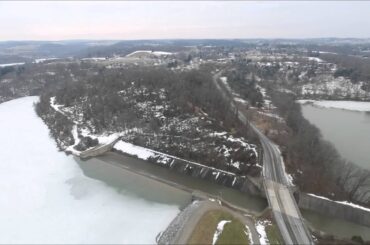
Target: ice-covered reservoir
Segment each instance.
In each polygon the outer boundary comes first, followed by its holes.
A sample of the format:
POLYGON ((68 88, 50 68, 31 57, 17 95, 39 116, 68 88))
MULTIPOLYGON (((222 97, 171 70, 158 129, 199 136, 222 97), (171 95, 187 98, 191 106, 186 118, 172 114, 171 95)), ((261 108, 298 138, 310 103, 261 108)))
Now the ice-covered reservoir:
POLYGON ((134 195, 126 195, 100 181, 86 177, 74 159, 57 150, 56 145, 49 135, 47 127, 35 113, 32 104, 37 101, 37 97, 26 97, 0 104, 0 191, 0 243, 136 243, 147 244, 155 242, 155 236, 166 227, 179 211, 179 206, 156 203, 134 195))

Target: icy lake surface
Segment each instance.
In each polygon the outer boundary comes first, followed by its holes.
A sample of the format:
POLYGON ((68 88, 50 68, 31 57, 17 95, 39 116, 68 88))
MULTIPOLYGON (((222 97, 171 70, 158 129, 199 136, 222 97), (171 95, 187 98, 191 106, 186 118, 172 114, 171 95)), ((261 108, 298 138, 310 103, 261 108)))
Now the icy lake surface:
POLYGON ((177 214, 179 210, 178 206, 157 203, 119 192, 100 181, 86 177, 74 159, 57 150, 56 144, 49 136, 49 132, 46 126, 34 112, 33 103, 37 101, 37 97, 26 97, 0 104, 0 132, 1 138, 0 145, 1 149, 0 160, 0 243, 139 243, 143 244, 154 243, 156 235, 165 228, 177 214))

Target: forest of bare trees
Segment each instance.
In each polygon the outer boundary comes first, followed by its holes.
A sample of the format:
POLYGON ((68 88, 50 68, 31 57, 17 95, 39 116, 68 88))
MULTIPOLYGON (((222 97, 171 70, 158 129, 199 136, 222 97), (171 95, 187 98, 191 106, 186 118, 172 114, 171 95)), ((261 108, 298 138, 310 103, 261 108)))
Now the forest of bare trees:
POLYGON ((366 83, 361 87, 366 91, 370 91, 370 83, 369 85, 370 78, 370 60, 365 58, 351 55, 334 54, 330 54, 324 53, 326 54, 320 54, 321 58, 327 61, 338 65, 339 66, 337 70, 334 75, 337 76, 343 76, 349 78, 352 82, 356 83, 361 81, 366 83))
MULTIPOLYGON (((100 134, 108 132, 121 132, 129 128, 138 128, 143 132, 126 139, 136 144, 183 158, 242 174, 259 175, 260 168, 254 167, 257 161, 257 157, 252 150, 245 148, 240 148, 239 143, 231 142, 224 138, 213 138, 207 133, 201 132, 229 132, 235 137, 242 137, 249 142, 258 143, 252 131, 245 130, 220 96, 212 81, 212 74, 207 70, 202 69, 180 72, 158 67, 129 67, 131 68, 110 69, 102 68, 92 75, 74 76, 78 83, 72 79, 67 79, 60 83, 57 88, 44 90, 36 107, 37 112, 44 120, 49 127, 52 137, 56 139, 61 148, 72 144, 72 120, 81 122, 95 134, 100 134), (75 112, 68 118, 55 112, 50 106, 50 99, 55 97, 55 103, 75 112), (240 162, 239 171, 228 166, 231 160, 240 162), (218 149, 223 145, 231 150, 224 154, 226 148, 218 149), (158 113, 163 116, 158 117, 158 113)), ((89 139, 84 139, 81 148, 96 143, 89 139)))
POLYGON ((293 168, 299 175, 296 182, 302 191, 320 194, 332 198, 340 200, 348 200, 366 205, 370 205, 370 171, 361 168, 353 163, 345 161, 338 153, 332 144, 324 140, 319 130, 302 116, 300 105, 295 102, 295 97, 290 94, 283 94, 279 92, 273 92, 271 97, 273 102, 278 108, 279 112, 285 119, 292 132, 288 140, 285 142, 283 154, 289 167, 293 168))

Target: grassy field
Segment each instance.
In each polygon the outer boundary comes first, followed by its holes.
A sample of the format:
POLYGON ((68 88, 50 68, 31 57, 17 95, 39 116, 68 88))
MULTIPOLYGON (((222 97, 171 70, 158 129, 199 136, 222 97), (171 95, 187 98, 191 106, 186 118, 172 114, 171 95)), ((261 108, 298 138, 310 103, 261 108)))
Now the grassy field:
POLYGON ((244 225, 237 219, 230 214, 226 212, 219 210, 211 210, 204 215, 200 220, 196 226, 191 237, 188 242, 190 244, 212 244, 214 234, 216 230, 218 223, 223 220, 229 220, 232 222, 225 224, 223 231, 219 236, 216 244, 249 244, 249 240, 246 234, 247 231, 244 225))
POLYGON ((277 226, 275 224, 271 224, 266 226, 266 231, 267 237, 271 245, 272 244, 283 244, 281 236, 277 226))

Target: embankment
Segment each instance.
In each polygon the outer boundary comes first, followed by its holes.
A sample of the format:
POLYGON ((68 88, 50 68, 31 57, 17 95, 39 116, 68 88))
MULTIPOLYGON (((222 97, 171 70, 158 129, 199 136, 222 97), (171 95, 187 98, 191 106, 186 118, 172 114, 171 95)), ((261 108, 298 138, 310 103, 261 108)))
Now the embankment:
MULTIPOLYGON (((229 171, 222 170, 195 162, 179 158, 178 157, 155 151, 142 147, 132 146, 138 148, 146 153, 150 154, 151 157, 143 158, 149 162, 182 174, 188 175, 196 178, 200 178, 209 181, 211 181, 224 186, 235 189, 242 192, 264 197, 263 179, 249 176, 241 176, 229 171)), ((82 159, 87 159, 91 157, 96 157, 112 150, 125 155, 134 156, 129 153, 125 152, 125 149, 116 149, 112 147, 119 141, 120 137, 118 137, 109 143, 92 148, 80 153, 78 156, 82 159)))
POLYGON ((259 237, 258 233, 255 227, 255 222, 252 217, 246 215, 242 212, 233 210, 225 206, 220 205, 216 202, 212 202, 208 200, 201 199, 193 202, 186 207, 170 224, 165 231, 160 234, 157 238, 157 244, 186 244, 193 233, 194 229, 205 213, 211 210, 221 210, 227 212, 231 214, 245 224, 248 228, 248 230, 253 234, 250 234, 254 243, 257 244, 259 241, 258 237, 259 237))
MULTIPOLYGON (((230 172, 218 169, 190 161, 165 154, 156 152, 154 157, 149 158, 148 161, 153 164, 166 168, 172 171, 197 178, 203 179, 209 181, 246 193, 253 195, 256 195, 261 197, 265 197, 263 191, 264 191, 262 179, 249 176, 240 176, 230 172)), ((116 151, 122 154, 126 154, 119 151, 116 151)))

